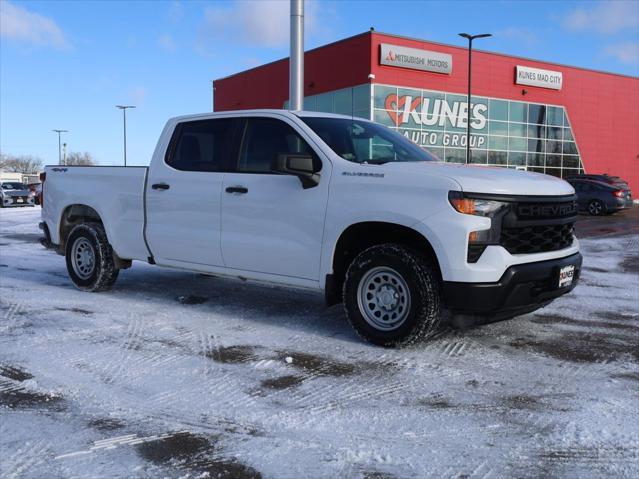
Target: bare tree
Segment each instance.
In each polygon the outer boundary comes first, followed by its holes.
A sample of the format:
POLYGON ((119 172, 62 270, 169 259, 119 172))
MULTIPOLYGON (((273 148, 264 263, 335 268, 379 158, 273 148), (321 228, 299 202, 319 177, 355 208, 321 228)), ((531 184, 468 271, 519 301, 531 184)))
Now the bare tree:
POLYGON ((76 152, 70 152, 66 158, 66 165, 75 166, 92 166, 97 164, 97 163, 93 156, 88 152, 82 152, 84 153, 76 152))
POLYGON ((42 169, 43 163, 41 159, 31 156, 16 156, 8 154, 2 154, 0 157, 0 169, 6 172, 11 172, 27 174, 38 174, 42 169))

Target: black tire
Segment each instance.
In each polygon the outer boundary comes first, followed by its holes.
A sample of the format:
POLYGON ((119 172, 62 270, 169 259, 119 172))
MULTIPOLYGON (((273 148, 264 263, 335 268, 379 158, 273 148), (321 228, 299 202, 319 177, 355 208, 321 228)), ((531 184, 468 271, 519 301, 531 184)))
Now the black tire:
POLYGON ((434 335, 439 329, 442 315, 441 282, 436 268, 422 255, 404 246, 397 244, 381 244, 366 249, 353 260, 347 271, 343 287, 344 306, 347 318, 358 334, 366 340, 377 345, 387 347, 400 347, 423 341, 434 335), (374 324, 384 322, 380 316, 375 317, 379 311, 386 321, 392 321, 392 317, 386 318, 390 314, 397 313, 405 318, 395 326, 386 324, 387 330, 374 324), (390 289, 390 296, 385 297, 397 298, 394 304, 379 306, 381 288, 390 289), (401 310, 402 287, 396 283, 403 280, 408 289, 407 313, 401 310), (384 271, 390 272, 390 278, 384 279, 384 271), (388 315, 385 307, 394 307, 388 315), (378 276, 381 276, 381 283, 376 283, 378 276), (393 289, 393 280, 397 288, 393 289), (385 280, 388 286, 383 285, 385 280))
POLYGON ((119 270, 115 266, 112 247, 109 243, 103 226, 98 223, 84 223, 76 226, 72 229, 66 241, 65 254, 68 273, 75 286, 81 290, 91 292, 99 292, 111 289, 118 276, 119 270), (85 266, 91 261, 85 261, 83 270, 80 256, 85 253, 93 256, 92 267, 85 266), (73 255, 78 255, 75 264, 75 269, 73 255), (82 250, 77 249, 82 246, 82 250))
POLYGON ((592 200, 588 205, 588 211, 589 215, 596 216, 600 216, 607 212, 605 206, 601 201, 597 200, 592 200))

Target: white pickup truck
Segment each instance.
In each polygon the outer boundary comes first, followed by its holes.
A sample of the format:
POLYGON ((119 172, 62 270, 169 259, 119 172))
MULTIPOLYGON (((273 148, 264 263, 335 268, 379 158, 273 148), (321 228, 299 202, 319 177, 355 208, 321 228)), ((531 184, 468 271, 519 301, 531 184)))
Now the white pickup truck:
POLYGON ((113 286, 119 271, 137 260, 168 267, 323 290, 328 304, 344 303, 347 316, 359 335, 380 346, 404 345, 430 336, 437 330, 445 310, 476 324, 506 318, 537 309, 576 287, 582 260, 572 228, 578 212, 574 190, 567 182, 550 176, 508 169, 442 163, 398 133, 366 120, 330 114, 276 110, 253 110, 185 116, 169 120, 160 136, 149 167, 46 167, 41 223, 47 245, 66 255, 67 270, 76 287, 86 291, 103 291, 113 286))

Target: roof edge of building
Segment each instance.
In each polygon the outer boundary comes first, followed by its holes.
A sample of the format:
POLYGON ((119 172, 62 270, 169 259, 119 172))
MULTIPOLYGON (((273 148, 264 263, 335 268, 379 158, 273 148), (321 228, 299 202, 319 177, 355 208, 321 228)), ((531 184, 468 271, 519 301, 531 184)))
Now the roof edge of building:
MULTIPOLYGON (((604 74, 623 77, 632 79, 639 80, 639 76, 635 76, 626 74, 613 72, 591 68, 583 67, 561 63, 554 61, 548 61, 527 57, 480 49, 473 48, 473 52, 477 52, 500 56, 503 57, 548 64, 553 65, 604 74)), ((459 49, 463 51, 467 51, 467 47, 447 43, 422 39, 408 36, 377 31, 370 31, 365 33, 377 34, 385 36, 420 42, 426 43, 459 49)))
MULTIPOLYGON (((367 31, 334 41, 305 51, 305 54, 351 40, 366 35, 371 35, 375 34, 390 37, 444 46, 461 50, 467 50, 462 46, 412 37, 408 36, 378 31, 372 29, 367 31)), ((560 63, 555 61, 548 61, 522 56, 480 49, 473 49, 473 51, 487 54, 496 55, 503 57, 535 62, 586 71, 638 80, 639 76, 635 76, 626 74, 595 69, 560 63)), ((290 57, 285 57, 225 76, 213 80, 213 82, 221 81, 230 78, 271 65, 286 61, 290 57)))

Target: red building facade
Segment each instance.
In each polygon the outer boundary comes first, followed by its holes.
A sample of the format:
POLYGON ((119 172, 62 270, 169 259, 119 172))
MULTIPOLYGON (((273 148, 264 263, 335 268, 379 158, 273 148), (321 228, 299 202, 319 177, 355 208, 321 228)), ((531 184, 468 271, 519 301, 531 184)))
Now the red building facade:
MULTIPOLYGON (((578 68, 482 51, 473 50, 473 96, 471 100, 471 162, 524 169, 565 177, 582 171, 618 175, 628 180, 633 191, 639 191, 639 78, 578 68)), ((388 125, 447 161, 465 162, 465 133, 469 107, 466 100, 468 58, 467 49, 371 31, 305 52, 305 92, 304 109, 339 113, 367 118, 388 125)), ((285 108, 288 100, 288 58, 214 81, 214 107, 216 111, 259 108, 285 108)))

